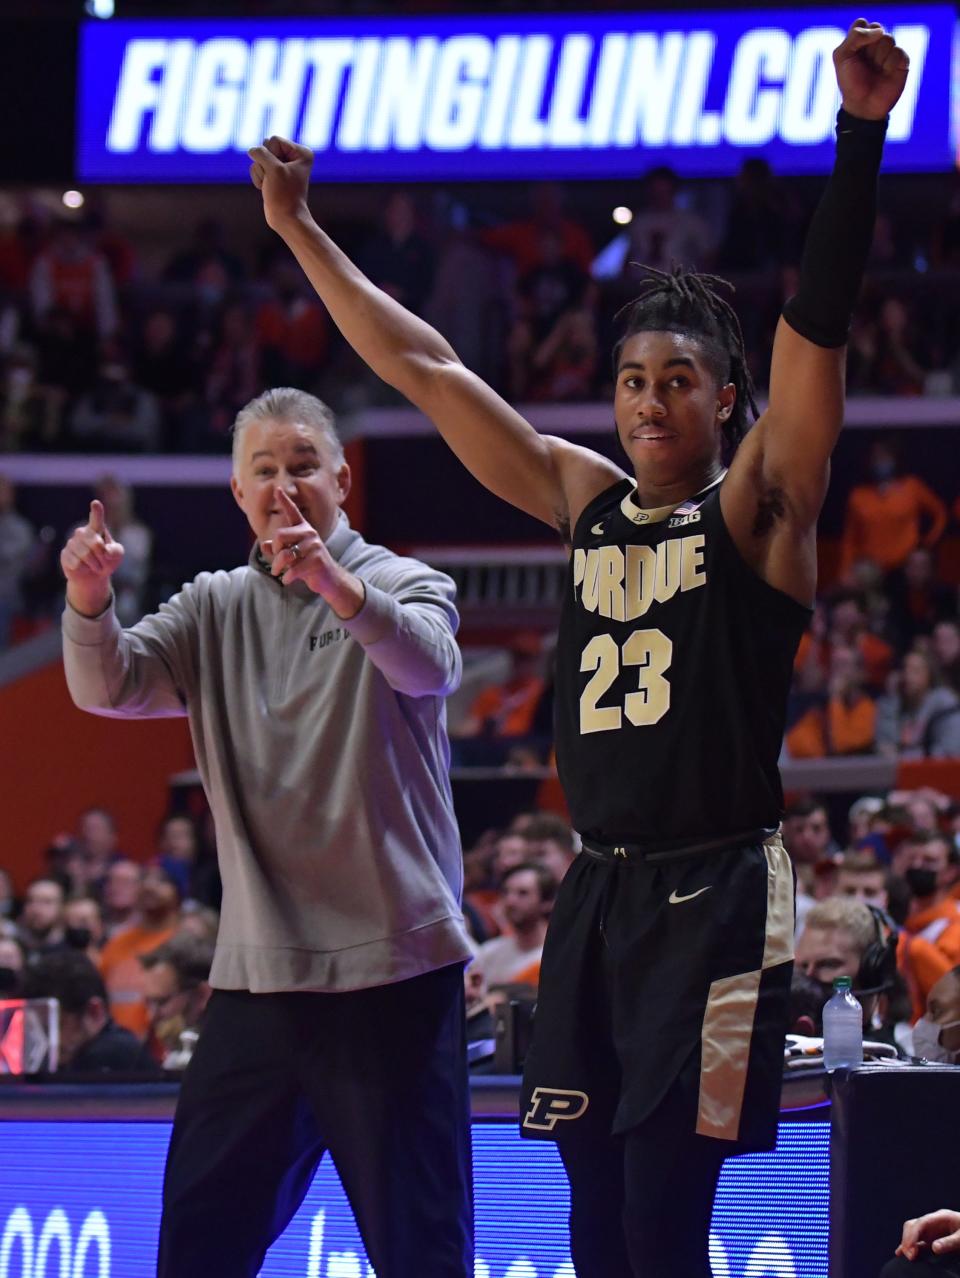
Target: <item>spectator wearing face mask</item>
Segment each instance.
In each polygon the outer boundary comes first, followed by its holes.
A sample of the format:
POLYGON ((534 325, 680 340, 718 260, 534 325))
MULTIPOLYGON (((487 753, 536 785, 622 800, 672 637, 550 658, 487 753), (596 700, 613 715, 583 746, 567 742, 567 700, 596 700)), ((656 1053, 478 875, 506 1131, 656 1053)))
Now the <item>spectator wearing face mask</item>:
POLYGON ((913 1026, 913 1054, 928 1061, 949 1064, 960 1064, 960 965, 943 975, 930 991, 925 1014, 913 1026))
POLYGON ((64 907, 65 939, 67 945, 85 953, 93 962, 97 961, 104 939, 104 928, 101 908, 98 900, 91 896, 76 895, 69 898, 64 907))
POLYGON ((960 855, 951 837, 937 832, 913 834, 901 843, 895 858, 895 868, 907 882, 912 895, 911 903, 905 926, 911 935, 925 940, 936 948, 952 966, 960 962, 960 901, 950 893, 957 880, 960 855))

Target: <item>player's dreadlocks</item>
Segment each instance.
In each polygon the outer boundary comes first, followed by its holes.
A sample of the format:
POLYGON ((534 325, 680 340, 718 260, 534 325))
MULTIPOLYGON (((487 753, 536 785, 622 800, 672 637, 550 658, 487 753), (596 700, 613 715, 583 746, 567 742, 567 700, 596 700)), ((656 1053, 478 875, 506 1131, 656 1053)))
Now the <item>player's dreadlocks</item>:
POLYGON ((759 416, 753 382, 748 368, 740 324, 733 307, 715 291, 719 286, 734 292, 734 286, 720 277, 688 271, 676 265, 668 273, 639 263, 632 263, 646 272, 647 278, 642 281, 640 295, 621 309, 614 319, 626 315, 624 329, 613 350, 614 374, 616 378, 623 344, 634 334, 645 331, 668 331, 688 334, 700 343, 708 366, 720 385, 732 383, 736 390, 736 402, 722 429, 727 451, 733 452, 748 429, 747 410, 751 410, 754 420, 759 416))

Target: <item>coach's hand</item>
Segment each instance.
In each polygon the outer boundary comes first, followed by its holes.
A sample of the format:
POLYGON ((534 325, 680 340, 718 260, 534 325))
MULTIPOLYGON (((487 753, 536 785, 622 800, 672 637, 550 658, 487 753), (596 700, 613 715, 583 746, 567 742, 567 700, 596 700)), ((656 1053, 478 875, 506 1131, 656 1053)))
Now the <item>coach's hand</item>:
POLYGON ((930 1249, 935 1255, 960 1254, 960 1212, 944 1209, 904 1222, 901 1242, 895 1253, 913 1261, 919 1253, 930 1249))
POLYGON ((309 215, 307 207, 307 194, 314 156, 310 149, 283 138, 272 136, 264 141, 262 145, 251 148, 248 153, 251 159, 250 174, 253 184, 262 192, 266 223, 278 233, 288 220, 309 215))
POLYGON ((111 594, 110 580, 124 557, 123 545, 114 540, 106 526, 103 505, 98 499, 91 503, 88 523, 74 531, 61 552, 60 563, 67 581, 67 600, 76 611, 86 616, 96 616, 107 607, 111 594))
POLYGON ((310 589, 324 598, 341 619, 349 619, 359 611, 365 599, 365 588, 361 580, 343 568, 334 560, 316 529, 304 520, 298 508, 283 489, 278 486, 276 493, 278 503, 290 522, 289 526, 280 529, 273 538, 263 541, 261 549, 272 558, 271 572, 280 578, 284 586, 302 580, 310 589))
POLYGON ((902 94, 909 68, 909 57, 879 23, 860 18, 855 21, 841 45, 834 51, 833 58, 843 107, 850 115, 863 119, 881 120, 889 113, 902 94))

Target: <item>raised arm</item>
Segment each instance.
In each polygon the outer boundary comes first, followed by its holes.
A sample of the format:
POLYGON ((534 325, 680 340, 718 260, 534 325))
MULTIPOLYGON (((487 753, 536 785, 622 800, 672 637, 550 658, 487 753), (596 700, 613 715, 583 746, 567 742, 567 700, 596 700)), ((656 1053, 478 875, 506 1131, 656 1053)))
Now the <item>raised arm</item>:
POLYGON ((743 554, 771 584, 803 602, 812 601, 816 579, 815 525, 826 493, 830 457, 842 426, 847 333, 871 245, 876 209, 876 186, 888 114, 903 92, 909 58, 879 24, 858 20, 833 55, 843 105, 838 118, 836 163, 808 231, 797 293, 787 302, 775 336, 767 409, 738 452, 723 491, 724 516, 743 554))
POLYGON ((251 151, 251 178, 263 195, 265 220, 287 243, 348 343, 379 377, 398 390, 432 420, 466 468, 491 492, 563 532, 600 490, 622 477, 622 472, 604 457, 561 440, 539 434, 508 403, 463 365, 445 339, 434 329, 371 283, 316 223, 307 208, 307 192, 313 156, 309 149, 279 138, 271 138, 251 151))

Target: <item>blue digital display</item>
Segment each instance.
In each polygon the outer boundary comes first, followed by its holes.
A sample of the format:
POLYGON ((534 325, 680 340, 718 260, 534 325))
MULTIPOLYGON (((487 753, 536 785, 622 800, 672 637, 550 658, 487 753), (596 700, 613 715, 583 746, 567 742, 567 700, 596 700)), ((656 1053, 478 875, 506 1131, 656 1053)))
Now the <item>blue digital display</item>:
MULTIPOLYGON (((327 20, 135 20, 85 23, 81 34, 76 168, 81 179, 114 182, 246 182, 248 149, 270 133, 295 138, 316 150, 318 181, 632 178, 654 164, 668 164, 685 175, 729 175, 750 155, 762 154, 781 173, 822 172, 832 165, 833 129, 838 95, 831 53, 859 12, 854 7, 710 13, 653 13, 327 20)), ((951 58, 957 19, 949 5, 898 5, 871 9, 910 54, 912 67, 907 87, 891 118, 885 162, 891 169, 928 170, 952 168, 951 58)))
MULTIPOLYGON (((0 1123, 0 1278, 153 1278, 163 1164, 171 1126, 164 1122, 6 1122, 0 1123)), ((827 1278, 829 1122, 782 1123, 777 1152, 732 1159, 723 1170, 713 1224, 711 1259, 714 1278, 827 1278)), ((567 1241, 567 1190, 553 1144, 521 1141, 512 1122, 473 1124, 477 1232, 475 1278, 575 1278, 567 1241)), ((367 1278, 372 1275, 347 1203, 329 1159, 324 1161, 305 1202, 261 1269, 262 1278, 367 1278)))

